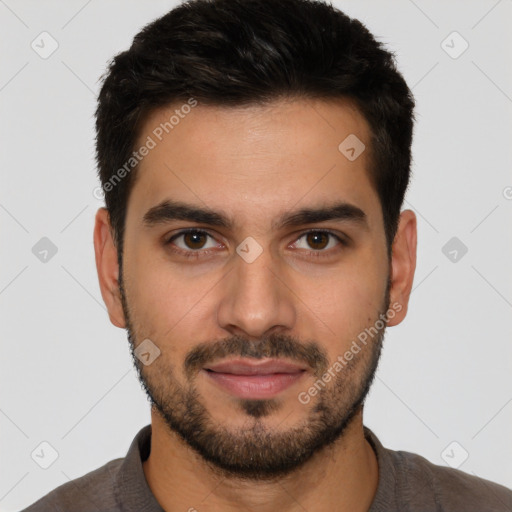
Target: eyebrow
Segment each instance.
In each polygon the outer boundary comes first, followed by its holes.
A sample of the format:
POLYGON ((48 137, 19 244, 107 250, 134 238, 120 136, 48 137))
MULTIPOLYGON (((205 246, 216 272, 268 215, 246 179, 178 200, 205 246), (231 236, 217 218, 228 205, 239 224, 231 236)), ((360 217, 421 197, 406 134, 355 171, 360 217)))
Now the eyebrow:
MULTIPOLYGON (((182 220, 233 230, 234 222, 225 213, 183 202, 168 199, 151 208, 143 215, 143 225, 149 228, 176 220, 182 220)), ((345 202, 339 202, 325 206, 303 208, 295 211, 285 213, 272 223, 273 230, 302 225, 328 221, 348 221, 358 223, 361 227, 368 228, 367 216, 363 210, 352 204, 345 202)))

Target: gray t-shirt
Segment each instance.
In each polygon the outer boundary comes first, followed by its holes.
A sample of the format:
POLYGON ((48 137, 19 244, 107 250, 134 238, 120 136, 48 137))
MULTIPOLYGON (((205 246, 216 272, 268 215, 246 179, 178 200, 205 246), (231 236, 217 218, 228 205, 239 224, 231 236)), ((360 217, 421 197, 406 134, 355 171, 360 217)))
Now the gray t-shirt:
MULTIPOLYGON (((369 512, 512 512, 512 490, 505 487, 452 468, 435 465, 419 455, 402 451, 395 451, 384 448, 373 432, 365 426, 365 436, 376 452, 379 468, 379 479, 377 491, 369 512)), ((81 477, 61 485, 21 512, 117 512, 162 512, 163 510, 151 492, 144 475, 142 462, 148 458, 150 451, 151 425, 147 425, 138 432, 125 457, 113 460, 101 467, 81 477)))

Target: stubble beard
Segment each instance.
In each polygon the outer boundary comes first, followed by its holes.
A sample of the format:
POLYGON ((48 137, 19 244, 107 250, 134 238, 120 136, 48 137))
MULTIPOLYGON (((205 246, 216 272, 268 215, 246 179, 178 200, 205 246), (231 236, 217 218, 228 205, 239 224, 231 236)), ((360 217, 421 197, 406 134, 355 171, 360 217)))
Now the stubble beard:
MULTIPOLYGON (((312 399, 306 418, 298 425, 284 430, 267 427, 264 420, 282 407, 282 402, 276 398, 257 400, 239 399, 237 414, 244 414, 247 419, 243 428, 229 428, 214 421, 195 386, 195 377, 203 364, 227 356, 251 357, 258 359, 265 357, 285 357, 309 363, 317 380, 331 367, 324 351, 316 342, 304 344, 285 335, 273 335, 254 341, 237 336, 197 346, 189 352, 185 360, 183 373, 187 376, 187 386, 180 385, 173 370, 162 355, 146 368, 133 351, 144 337, 138 336, 133 324, 124 290, 120 279, 121 296, 133 361, 141 384, 151 404, 171 431, 175 433, 205 461, 213 472, 225 477, 253 480, 270 480, 287 475, 305 464, 314 455, 340 439, 362 408, 376 373, 385 333, 385 325, 339 372, 332 372, 336 376, 324 387, 320 386, 317 395, 312 399)), ((382 309, 375 321, 389 310, 389 281, 382 309)))

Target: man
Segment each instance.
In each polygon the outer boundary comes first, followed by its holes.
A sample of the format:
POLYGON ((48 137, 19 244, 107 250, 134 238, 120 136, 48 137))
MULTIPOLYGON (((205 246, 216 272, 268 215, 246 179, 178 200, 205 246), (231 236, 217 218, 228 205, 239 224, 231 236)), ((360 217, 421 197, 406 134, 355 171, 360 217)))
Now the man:
POLYGON ((26 510, 118 511, 398 511, 512 511, 512 490, 450 468, 436 466, 418 455, 385 449, 373 432, 363 426, 363 404, 375 374, 386 327, 399 324, 405 318, 414 275, 416 256, 416 218, 411 210, 400 211, 409 180, 414 100, 392 57, 359 22, 324 3, 302 0, 194 0, 181 5, 140 31, 129 50, 114 58, 101 90, 97 112, 97 157, 106 206, 97 212, 94 239, 100 288, 113 325, 127 329, 135 366, 152 405, 152 422, 137 434, 127 455, 54 490, 26 510))

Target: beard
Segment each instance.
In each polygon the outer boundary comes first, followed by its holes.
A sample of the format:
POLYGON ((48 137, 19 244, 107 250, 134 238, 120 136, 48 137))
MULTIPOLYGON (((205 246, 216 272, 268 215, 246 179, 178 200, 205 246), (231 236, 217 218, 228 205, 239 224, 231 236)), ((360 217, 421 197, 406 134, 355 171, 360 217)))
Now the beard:
MULTIPOLYGON (((302 466, 315 454, 337 441, 361 410, 375 376, 382 347, 387 320, 379 322, 384 326, 375 335, 331 380, 327 386, 325 382, 311 401, 306 418, 294 427, 286 429, 269 428, 263 421, 283 405, 278 399, 237 399, 238 409, 251 421, 242 428, 232 428, 214 421, 195 386, 195 378, 205 365, 229 356, 258 359, 285 357, 308 365, 318 380, 331 367, 325 351, 316 341, 304 343, 283 334, 265 336, 256 341, 239 336, 233 336, 219 341, 200 344, 188 352, 183 363, 183 373, 186 378, 186 386, 176 380, 175 369, 161 356, 146 368, 133 351, 145 337, 138 336, 132 321, 122 282, 122 270, 120 269, 120 293, 133 360, 141 384, 154 410, 158 412, 171 432, 175 433, 205 461, 213 472, 225 477, 253 480, 272 480, 290 473, 302 466)), ((370 327, 374 325, 378 318, 387 317, 390 300, 390 278, 381 308, 370 327)), ((165 349, 159 344, 163 354, 165 349)))

